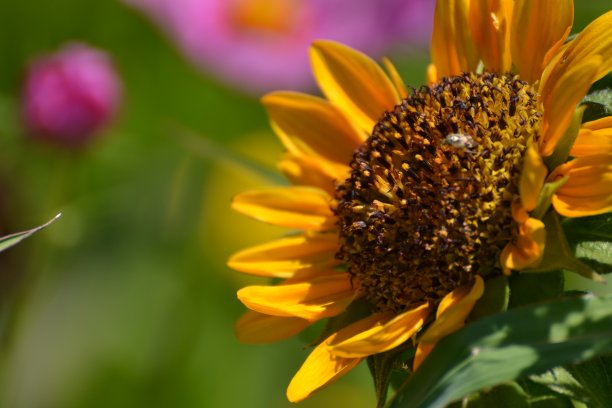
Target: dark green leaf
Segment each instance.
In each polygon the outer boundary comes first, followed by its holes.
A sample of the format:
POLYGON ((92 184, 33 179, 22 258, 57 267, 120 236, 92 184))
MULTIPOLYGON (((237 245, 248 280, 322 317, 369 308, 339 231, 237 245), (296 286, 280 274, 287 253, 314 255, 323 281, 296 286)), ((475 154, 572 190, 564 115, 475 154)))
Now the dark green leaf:
POLYGON ((528 396, 517 383, 507 383, 479 393, 470 397, 464 407, 467 408, 489 408, 493 407, 498 408, 529 408, 528 396))
POLYGON ((532 384, 536 384, 544 387, 551 392, 561 396, 569 397, 575 400, 584 401, 587 399, 587 395, 583 388, 569 372, 565 368, 557 367, 542 374, 530 376, 530 380, 532 384))
POLYGON ((39 231, 51 224, 61 216, 61 212, 51 220, 44 224, 38 227, 25 231, 16 233, 6 236, 0 238, 0 252, 1 252, 15 245, 39 231))
POLYGON ((519 382, 523 389, 529 396, 530 406, 533 408, 577 408, 569 397, 560 394, 552 390, 546 386, 533 381, 528 378, 522 380, 519 382))
POLYGON ((500 276, 486 280, 484 294, 478 301, 474 307, 470 315, 468 320, 476 320, 480 318, 498 313, 507 310, 509 301, 509 297, 510 291, 508 281, 505 276, 500 276))
POLYGON ((562 272, 546 272, 548 273, 529 274, 521 273, 513 274, 509 279, 510 291, 509 308, 513 308, 558 298, 563 293, 564 285, 564 280, 562 272))
POLYGON ((600 356, 581 364, 567 367, 567 369, 581 386, 582 386, 588 397, 587 404, 589 408, 608 408, 612 402, 612 356, 600 356))
POLYGON ((387 399, 388 390, 393 372, 399 370, 402 364, 402 355, 406 351, 406 347, 399 347, 384 353, 381 353, 370 356, 367 359, 368 366, 372 375, 375 387, 377 399, 377 407, 379 408, 384 407, 387 399))
POLYGON ((599 119, 603 117, 612 115, 612 90, 604 89, 593 92, 585 97, 581 103, 581 105, 587 106, 583 117, 584 121, 591 121, 599 119))
POLYGON ((584 361, 595 356, 612 352, 612 296, 602 297, 586 297, 566 298, 546 303, 518 308, 473 322, 440 342, 420 367, 399 391, 391 403, 392 408, 408 407, 413 408, 425 407, 432 408, 442 407, 473 392, 502 383, 534 374, 538 374, 557 366, 584 361))
POLYGON ((543 219, 546 229, 546 248, 542 259, 539 265, 535 268, 523 271, 523 273, 535 273, 559 270, 563 269, 572 272, 601 283, 606 283, 605 279, 594 270, 590 266, 576 258, 566 238, 564 230, 560 222, 558 217, 554 211, 550 211, 543 219))
POLYGON ((576 256, 589 265, 598 272, 604 274, 612 272, 612 214, 605 214, 599 216, 587 217, 576 219, 566 219, 563 223, 563 227, 565 231, 569 242, 575 250, 576 256))

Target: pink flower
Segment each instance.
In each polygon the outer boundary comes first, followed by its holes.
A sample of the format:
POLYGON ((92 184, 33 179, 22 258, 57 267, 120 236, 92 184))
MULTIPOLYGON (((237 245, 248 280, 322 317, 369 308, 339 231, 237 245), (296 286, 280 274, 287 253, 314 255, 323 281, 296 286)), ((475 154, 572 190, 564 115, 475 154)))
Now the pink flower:
POLYGON ((414 45, 426 41, 430 33, 434 2, 430 0, 123 0, 147 14, 165 30, 191 60, 203 69, 236 87, 253 92, 261 92, 279 88, 302 89, 312 84, 307 51, 311 42, 318 38, 335 40, 359 49, 371 55, 381 55, 394 43, 402 42, 414 45))
POLYGON ((89 140, 91 136, 102 129, 112 118, 116 112, 120 101, 121 86, 115 70, 107 54, 83 44, 73 43, 65 46, 57 53, 41 56, 31 63, 28 70, 23 93, 22 110, 25 125, 32 134, 43 137, 63 145, 78 146, 89 140))

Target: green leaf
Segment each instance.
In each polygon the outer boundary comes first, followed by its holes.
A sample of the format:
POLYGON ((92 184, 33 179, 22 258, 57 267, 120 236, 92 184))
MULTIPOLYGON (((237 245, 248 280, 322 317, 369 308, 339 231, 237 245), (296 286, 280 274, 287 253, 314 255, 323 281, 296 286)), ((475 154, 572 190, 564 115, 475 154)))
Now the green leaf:
POLYGON ((564 286, 564 278, 562 272, 550 272, 546 273, 532 274, 519 273, 513 274, 509 279, 510 292, 509 307, 510 309, 522 306, 559 298, 563 292, 564 286))
POLYGON ((483 295, 475 305, 468 319, 468 321, 476 320, 486 316, 492 315, 507 310, 509 302, 510 289, 507 278, 504 275, 485 280, 485 287, 483 295))
POLYGON ((605 279, 588 265, 575 257, 571 248, 566 239, 565 234, 558 217, 554 211, 551 211, 544 217, 543 221, 546 227, 546 245, 543 257, 538 267, 523 271, 523 273, 534 273, 558 270, 562 269, 577 273, 584 277, 594 280, 601 283, 606 283, 605 279))
POLYGON ((612 402, 612 356, 600 356, 581 364, 567 367, 567 369, 575 379, 583 388, 587 396, 586 404, 591 408, 608 408, 612 402))
POLYGON ((599 119, 603 117, 612 115, 612 90, 608 89, 604 89, 593 92, 585 97, 579 105, 587 106, 584 115, 584 121, 591 121, 599 119))
POLYGON ((574 402, 574 401, 565 395, 562 395, 557 392, 552 390, 546 386, 531 380, 532 376, 530 378, 524 379, 519 382, 523 389, 529 396, 530 406, 533 408, 578 408, 574 402))
POLYGON ((600 216, 586 217, 578 219, 566 219, 563 223, 563 227, 566 233, 569 242, 575 249, 576 256, 586 263, 598 272, 604 274, 612 272, 612 214, 605 214, 600 216))
POLYGON ((537 384, 544 387, 558 395, 566 396, 579 401, 584 401, 588 398, 586 393, 578 381, 564 368, 560 367, 556 367, 542 374, 530 376, 530 380, 533 384, 537 384))
POLYGON ((25 231, 16 233, 2 237, 0 237, 0 252, 4 251, 9 248, 15 245, 29 237, 35 233, 41 230, 49 225, 58 219, 61 215, 61 212, 52 219, 46 223, 42 225, 32 229, 25 231))
POLYGON ((517 308, 494 316, 484 318, 470 324, 439 342, 432 352, 420 367, 398 392, 389 405, 394 408, 406 407, 415 408, 440 408, 453 401, 476 391, 502 383, 534 374, 538 374, 557 366, 584 361, 599 355, 612 352, 612 296, 600 297, 586 296, 574 298, 565 298, 550 302, 517 308))
POLYGON ((471 396, 463 406, 466 408, 489 408, 493 407, 498 408, 530 408, 528 396, 518 384, 513 382, 498 386, 471 396))

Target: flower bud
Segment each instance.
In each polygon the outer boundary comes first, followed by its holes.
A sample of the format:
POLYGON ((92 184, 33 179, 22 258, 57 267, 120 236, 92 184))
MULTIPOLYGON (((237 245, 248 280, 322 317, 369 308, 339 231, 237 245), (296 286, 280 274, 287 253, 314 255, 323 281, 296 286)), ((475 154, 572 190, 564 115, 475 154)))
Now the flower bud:
POLYGON ((83 44, 74 43, 64 46, 58 53, 41 56, 32 62, 28 70, 23 93, 22 108, 23 118, 27 129, 32 134, 66 146, 79 146, 85 143, 111 120, 117 111, 121 94, 121 85, 114 67, 106 53, 83 44))

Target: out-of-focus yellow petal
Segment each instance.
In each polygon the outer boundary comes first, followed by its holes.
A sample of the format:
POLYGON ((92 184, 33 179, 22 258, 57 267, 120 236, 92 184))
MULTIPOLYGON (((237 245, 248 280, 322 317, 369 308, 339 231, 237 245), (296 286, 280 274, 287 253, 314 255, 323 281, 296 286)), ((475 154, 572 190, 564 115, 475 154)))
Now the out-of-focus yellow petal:
POLYGON ((540 151, 541 155, 546 156, 552 154, 559 141, 563 137, 571 122, 577 105, 587 92, 597 75, 602 64, 602 57, 594 54, 587 59, 576 62, 553 83, 549 82, 549 90, 541 96, 544 109, 541 132, 542 140, 540 151))
POLYGON ((506 245, 500 256, 500 262, 503 270, 506 275, 510 274, 512 270, 520 270, 536 266, 540 261, 545 250, 546 234, 545 226, 540 220, 533 218, 528 218, 524 223, 518 226, 517 235, 514 240, 506 245))
POLYGON ((531 211, 536 208, 537 200, 543 185, 548 171, 541 158, 534 144, 531 144, 526 151, 524 156, 523 167, 519 182, 519 189, 520 197, 523 207, 527 211, 531 211))
POLYGON ((365 132, 370 133, 376 123, 382 116, 384 112, 390 110, 400 102, 399 96, 393 85, 380 66, 367 56, 348 47, 332 41, 316 41, 311 48, 310 53, 313 72, 319 86, 324 94, 332 103, 338 107, 365 132))
POLYGON ((568 175, 568 181, 557 190, 552 200, 553 206, 559 214, 569 217, 578 217, 602 214, 612 211, 612 153, 578 157, 554 170, 549 178, 552 182, 568 175))
POLYGON ((236 293, 241 302, 250 309, 260 313, 277 316, 297 317, 312 321, 334 316, 343 312, 348 305, 356 296, 356 289, 350 279, 350 275, 344 272, 340 272, 326 276, 315 278, 308 281, 270 286, 249 286, 241 289, 236 293))
POLYGON ((365 357, 390 350, 402 344, 414 335, 423 325, 430 313, 430 307, 429 303, 425 303, 415 308, 400 314, 394 317, 387 314, 381 314, 380 318, 370 321, 371 325, 354 336, 330 344, 332 352, 340 356, 350 358, 365 357))
POLYGON ((512 59, 522 80, 532 83, 539 79, 544 69, 554 54, 565 41, 572 27, 574 12, 573 0, 542 1, 524 0, 515 0, 512 22, 511 43, 512 59))
POLYGON ((509 71, 511 67, 510 38, 512 12, 514 0, 471 0, 469 14, 470 27, 474 42, 477 46, 484 64, 486 70, 492 72, 500 72, 504 73, 509 71))
POLYGON ((314 349, 310 354, 293 378, 287 390, 287 397, 289 401, 294 402, 302 401, 320 389, 332 383, 352 370, 363 359, 359 358, 345 358, 332 354, 329 349, 329 344, 335 339, 337 334, 333 334, 314 349))
POLYGON ((235 329, 236 336, 239 341, 244 343, 257 344, 276 342, 294 336, 310 325, 310 321, 301 318, 272 316, 258 313, 249 310, 236 322, 235 329))
POLYGON ((435 347, 435 344, 427 343, 422 343, 422 342, 418 344, 413 362, 413 371, 416 371, 418 368, 435 347))
POLYGON ((341 183, 349 176, 350 170, 349 166, 345 164, 334 163, 323 158, 319 158, 310 156, 297 156, 289 153, 277 164, 280 170, 294 185, 312 186, 317 187, 325 191, 332 196, 335 192, 335 183, 341 183))
POLYGON ((338 249, 338 239, 336 234, 317 234, 315 235, 298 235, 270 242, 243 250, 233 255, 228 262, 229 267, 238 271, 259 276, 282 278, 286 279, 294 277, 297 272, 316 268, 317 270, 330 269, 338 262, 334 256, 338 249))
POLYGON ((406 86, 395 66, 388 58, 383 58, 383 64, 400 97, 400 98, 405 99, 408 95, 406 86))
POLYGON ((280 226, 302 229, 321 230, 334 228, 335 218, 330 208, 331 197, 325 192, 316 188, 295 186, 293 187, 276 187, 248 192, 237 195, 232 202, 232 208, 237 211, 261 221, 280 226))
POLYGON ((439 78, 438 74, 438 70, 434 64, 429 64, 427 68, 427 72, 426 73, 428 85, 432 85, 438 82, 439 78))
POLYGON ((479 58, 474 44, 470 34, 469 19, 469 10, 470 0, 446 0, 436 2, 431 50, 432 61, 437 70, 438 77, 457 75, 463 72, 475 70, 478 64, 479 58))
MULTIPOLYGON (((609 11, 592 22, 552 60, 543 73, 540 91, 541 95, 546 99, 550 93, 553 93, 561 79, 578 66, 584 65, 584 61, 591 60, 595 56, 599 56, 601 61, 591 78, 591 83, 605 76, 612 68, 612 11, 609 11)), ((557 7, 558 1, 549 7, 557 7)))
POLYGON ((444 297, 440 303, 436 315, 436 319, 427 329, 421 338, 419 342, 434 344, 444 337, 463 327, 465 320, 473 308, 484 292, 484 280, 476 274, 474 283, 471 285, 466 285, 454 290, 444 297))
POLYGON ((273 128, 289 152, 298 155, 320 156, 334 162, 345 164, 350 162, 354 151, 365 139, 365 134, 352 125, 345 117, 340 110, 324 99, 304 94, 292 92, 273 92, 263 97, 262 102, 268 113, 273 128))
POLYGON ((578 157, 600 154, 604 152, 612 152, 612 116, 584 123, 572 148, 570 154, 571 156, 578 157))

